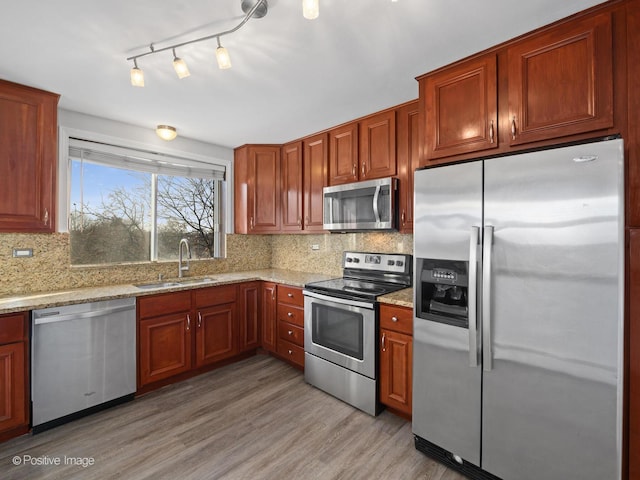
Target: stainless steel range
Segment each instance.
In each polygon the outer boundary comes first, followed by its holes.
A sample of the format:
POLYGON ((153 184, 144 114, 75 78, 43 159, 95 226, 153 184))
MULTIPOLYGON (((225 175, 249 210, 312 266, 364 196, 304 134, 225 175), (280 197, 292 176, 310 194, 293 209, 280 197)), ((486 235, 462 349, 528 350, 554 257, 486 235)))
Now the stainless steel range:
POLYGON ((377 373, 378 304, 376 297, 412 286, 412 255, 356 252, 345 252, 343 259, 343 277, 335 279, 307 284, 303 292, 305 300, 305 380, 312 385, 372 415, 377 415, 380 409, 378 400, 377 373))

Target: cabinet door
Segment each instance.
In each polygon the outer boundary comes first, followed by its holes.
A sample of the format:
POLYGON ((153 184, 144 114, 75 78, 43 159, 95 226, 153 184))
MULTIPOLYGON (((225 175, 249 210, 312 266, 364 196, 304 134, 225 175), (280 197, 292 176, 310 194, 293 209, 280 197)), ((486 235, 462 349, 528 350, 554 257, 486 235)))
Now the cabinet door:
POLYGON ((606 13, 563 25, 516 44, 508 50, 509 106, 510 145, 516 145, 613 127, 612 35, 610 14, 606 13))
POLYGON ((280 147, 272 146, 258 146, 249 148, 252 171, 252 184, 253 195, 249 194, 252 200, 253 212, 250 218, 250 233, 270 233, 280 231, 280 219, 281 209, 280 196, 280 147))
POLYGON ((629 290, 628 298, 629 326, 628 332, 629 344, 629 365, 628 369, 629 387, 629 421, 629 452, 637 452, 629 455, 629 478, 640 478, 640 458, 637 454, 640 450, 640 229, 629 229, 629 276, 628 280, 629 290))
POLYGON ((0 432, 24 425, 28 424, 26 388, 25 343, 20 342, 4 345, 0 345, 0 432))
POLYGON ((414 173, 419 166, 419 122, 418 101, 400 107, 397 113, 397 161, 399 184, 399 232, 404 233, 413 233, 414 173))
POLYGON ((329 132, 329 181, 330 185, 336 185, 358 181, 358 123, 354 122, 334 129, 329 132))
POLYGON ((260 308, 260 282, 248 282, 240 286, 240 306, 239 323, 240 327, 239 338, 239 344, 240 352, 243 352, 256 349, 260 343, 260 320, 259 316, 260 308))
POLYGON ((58 95, 0 80, 0 161, 0 232, 55 232, 55 189, 57 157, 57 109, 58 95))
POLYGON ((262 284, 262 300, 261 304, 262 308, 261 315, 261 330, 262 346, 265 350, 273 352, 276 351, 277 334, 276 325, 276 310, 277 306, 276 297, 276 284, 267 282, 262 284))
POLYGON ((238 354, 238 332, 236 316, 236 303, 229 303, 201 309, 198 310, 196 324, 196 366, 199 367, 220 361, 238 354))
POLYGON ((323 188, 328 185, 328 138, 327 134, 320 134, 305 139, 303 143, 304 147, 304 151, 303 155, 304 163, 303 173, 304 177, 303 188, 304 196, 303 200, 304 215, 304 219, 303 223, 305 231, 323 231, 323 188))
POLYGON ((396 110, 390 110, 366 118, 361 121, 359 127, 359 156, 360 172, 359 176, 360 180, 367 180, 392 176, 396 176, 396 110))
POLYGON ((420 108, 424 109, 424 124, 421 128, 426 161, 454 155, 472 153, 498 148, 497 127, 497 80, 496 55, 492 54, 456 65, 420 79, 420 108))
POLYGON ((412 409, 412 336, 394 332, 389 330, 381 329, 380 358, 380 401, 384 404, 401 412, 411 415, 412 409))
POLYGON ((139 381, 141 386, 188 371, 191 367, 191 338, 192 329, 196 327, 188 311, 139 320, 139 381))
POLYGON ((283 146, 282 151, 282 228, 283 231, 298 231, 302 230, 303 189, 303 158, 302 142, 298 141, 283 146))

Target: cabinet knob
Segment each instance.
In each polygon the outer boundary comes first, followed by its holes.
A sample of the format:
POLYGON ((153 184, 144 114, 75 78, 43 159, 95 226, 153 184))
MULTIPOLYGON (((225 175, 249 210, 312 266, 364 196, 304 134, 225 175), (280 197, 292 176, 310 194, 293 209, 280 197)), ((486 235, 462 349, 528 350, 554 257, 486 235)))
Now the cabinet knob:
POLYGON ((516 131, 517 133, 516 126, 516 118, 517 117, 513 116, 511 124, 511 130, 512 140, 515 140, 516 138, 516 131))
POLYGON ((289 298, 293 298, 294 295, 292 293, 288 293, 287 295, 289 298))
POLYGON ((398 318, 396 316, 392 316, 394 317, 391 317, 392 322, 398 322, 398 318))
POLYGON ((289 336, 293 335, 293 331, 292 330, 288 330, 288 332, 287 332, 289 336))
POLYGON ((293 354, 292 350, 288 350, 288 354, 291 355, 293 354))
POLYGON ((292 317, 294 316, 292 312, 288 312, 287 315, 288 317, 292 317))

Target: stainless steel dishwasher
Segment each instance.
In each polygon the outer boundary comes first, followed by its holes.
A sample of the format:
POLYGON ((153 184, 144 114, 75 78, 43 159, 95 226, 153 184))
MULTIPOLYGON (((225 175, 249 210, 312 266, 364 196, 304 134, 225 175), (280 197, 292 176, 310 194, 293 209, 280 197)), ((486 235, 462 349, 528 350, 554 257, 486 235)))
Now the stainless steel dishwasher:
POLYGON ((136 389, 136 332, 135 297, 36 310, 32 312, 31 394, 32 400, 32 432, 37 433, 104 408, 132 399, 136 389))

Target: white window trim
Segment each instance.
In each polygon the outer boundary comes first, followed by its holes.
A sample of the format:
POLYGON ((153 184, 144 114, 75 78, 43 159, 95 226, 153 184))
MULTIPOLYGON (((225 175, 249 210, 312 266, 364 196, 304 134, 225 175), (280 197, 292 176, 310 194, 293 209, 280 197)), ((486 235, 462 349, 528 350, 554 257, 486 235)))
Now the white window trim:
MULTIPOLYGON (((58 179, 57 232, 69 232, 68 226, 70 194, 71 163, 69 159, 69 138, 80 138, 90 141, 116 145, 126 148, 151 151, 183 158, 189 158, 199 162, 208 163, 213 163, 211 158, 206 156, 131 140, 84 130, 63 126, 58 126, 58 179)), ((226 167, 226 182, 223 190, 224 200, 224 220, 226 233, 233 233, 234 224, 233 217, 233 178, 234 173, 232 161, 223 159, 215 158, 215 163, 226 167)))

